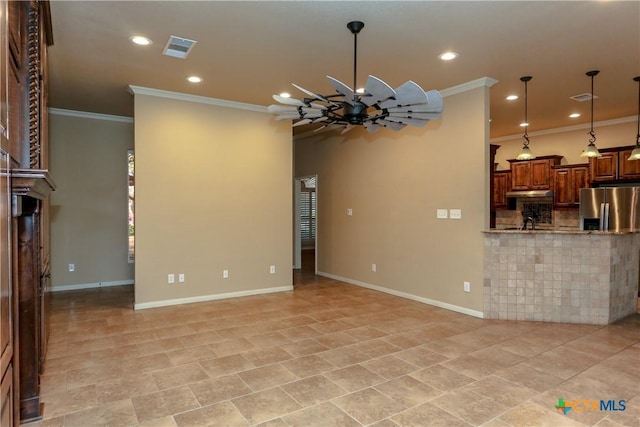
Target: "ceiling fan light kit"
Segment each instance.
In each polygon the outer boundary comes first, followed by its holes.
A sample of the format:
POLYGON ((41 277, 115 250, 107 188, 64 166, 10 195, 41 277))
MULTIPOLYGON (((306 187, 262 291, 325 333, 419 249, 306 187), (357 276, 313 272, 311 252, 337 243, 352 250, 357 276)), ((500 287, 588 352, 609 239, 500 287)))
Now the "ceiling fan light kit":
POLYGON ((357 36, 364 26, 362 21, 351 21, 346 25, 354 37, 353 88, 330 76, 326 77, 337 92, 329 95, 321 95, 294 84, 292 85, 308 96, 301 100, 273 95, 273 99, 283 105, 269 105, 268 111, 277 115, 275 120, 297 120, 292 126, 298 126, 319 123, 323 125, 314 131, 329 127, 343 127, 342 134, 357 126, 364 126, 371 134, 384 126, 397 131, 409 125, 421 127, 431 120, 440 119, 443 109, 443 98, 437 90, 426 92, 415 82, 409 81, 394 89, 377 77, 369 75, 363 92, 357 91, 357 36))

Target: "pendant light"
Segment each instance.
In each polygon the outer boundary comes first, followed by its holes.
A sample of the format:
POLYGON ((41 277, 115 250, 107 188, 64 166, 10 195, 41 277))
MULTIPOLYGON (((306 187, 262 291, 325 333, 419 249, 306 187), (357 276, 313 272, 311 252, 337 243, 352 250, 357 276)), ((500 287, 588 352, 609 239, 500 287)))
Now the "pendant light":
POLYGON ((638 124, 636 140, 636 145, 628 159, 629 160, 640 160, 640 76, 636 76, 633 80, 638 82, 638 121, 637 119, 638 124))
POLYGON ((599 70, 593 70, 586 73, 587 76, 591 77, 591 123, 589 143, 586 149, 581 153, 580 157, 602 157, 595 144, 596 138, 595 134, 593 130, 594 108, 594 77, 599 74, 599 70))
POLYGON ((524 142, 521 151, 516 158, 518 160, 530 160, 535 159, 535 155, 534 155, 529 148, 528 125, 528 93, 527 86, 528 82, 532 79, 532 76, 524 76, 519 79, 524 82, 525 88, 525 114, 524 123, 525 131, 523 136, 524 142))

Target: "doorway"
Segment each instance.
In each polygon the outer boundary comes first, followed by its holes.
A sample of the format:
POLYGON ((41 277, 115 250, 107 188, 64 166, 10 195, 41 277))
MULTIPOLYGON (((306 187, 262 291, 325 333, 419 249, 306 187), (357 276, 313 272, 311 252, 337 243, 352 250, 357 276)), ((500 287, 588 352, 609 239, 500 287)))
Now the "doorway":
POLYGON ((317 233, 317 192, 318 182, 317 175, 295 177, 294 226, 294 257, 293 268, 299 273, 304 273, 305 276, 310 275, 315 275, 317 272, 317 246, 318 242, 317 233))

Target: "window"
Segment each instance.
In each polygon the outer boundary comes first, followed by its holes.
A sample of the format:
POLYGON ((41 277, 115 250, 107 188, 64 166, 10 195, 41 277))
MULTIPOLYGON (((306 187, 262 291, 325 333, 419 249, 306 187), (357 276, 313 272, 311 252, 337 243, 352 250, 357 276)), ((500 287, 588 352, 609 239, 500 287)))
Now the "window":
POLYGON ((300 217, 301 237, 302 241, 314 241, 316 237, 316 199, 315 178, 302 179, 302 184, 300 199, 300 217))
POLYGON ((128 262, 132 264, 135 260, 135 208, 134 210, 135 202, 135 179, 134 156, 133 150, 128 150, 127 154, 128 158, 128 262))

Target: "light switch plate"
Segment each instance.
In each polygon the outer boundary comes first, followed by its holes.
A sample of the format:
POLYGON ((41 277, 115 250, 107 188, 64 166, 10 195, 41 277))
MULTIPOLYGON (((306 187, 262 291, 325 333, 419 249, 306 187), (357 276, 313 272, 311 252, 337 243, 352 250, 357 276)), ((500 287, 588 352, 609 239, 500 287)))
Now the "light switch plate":
POLYGON ((461 209, 450 209, 449 214, 451 219, 461 219, 461 209))
POLYGON ((448 213, 447 209, 437 209, 437 218, 440 219, 447 219, 448 217, 448 213))

